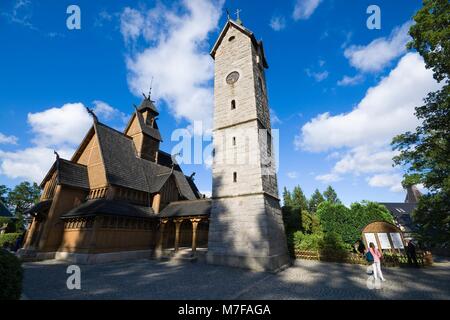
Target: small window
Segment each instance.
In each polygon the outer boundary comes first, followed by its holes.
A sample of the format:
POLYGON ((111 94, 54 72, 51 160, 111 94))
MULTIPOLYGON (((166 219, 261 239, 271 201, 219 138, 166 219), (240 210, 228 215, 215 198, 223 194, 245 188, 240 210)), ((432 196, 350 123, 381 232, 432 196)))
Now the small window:
POLYGON ((231 41, 235 40, 235 36, 231 36, 228 40, 229 42, 233 42, 231 41))
POLYGON ((233 137, 233 141, 232 139, 233 143, 233 146, 236 146, 236 137, 233 137))
POLYGON ((233 175, 233 182, 236 183, 237 181, 237 172, 234 172, 233 175))
POLYGON ((231 110, 235 110, 236 108, 236 102, 237 101, 233 100, 231 102, 231 110))

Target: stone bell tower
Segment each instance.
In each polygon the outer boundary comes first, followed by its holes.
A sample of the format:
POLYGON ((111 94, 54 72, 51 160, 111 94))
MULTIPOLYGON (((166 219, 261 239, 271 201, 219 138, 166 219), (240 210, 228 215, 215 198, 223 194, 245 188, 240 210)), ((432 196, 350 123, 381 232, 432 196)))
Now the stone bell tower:
POLYGON ((265 70, 268 66, 261 41, 257 41, 253 33, 243 26, 240 20, 234 21, 229 19, 222 31, 211 53, 215 63, 215 94, 214 126, 213 199, 210 224, 207 262, 213 264, 241 267, 256 270, 275 271, 290 263, 278 195, 278 189, 272 145, 272 135, 265 77, 265 70))

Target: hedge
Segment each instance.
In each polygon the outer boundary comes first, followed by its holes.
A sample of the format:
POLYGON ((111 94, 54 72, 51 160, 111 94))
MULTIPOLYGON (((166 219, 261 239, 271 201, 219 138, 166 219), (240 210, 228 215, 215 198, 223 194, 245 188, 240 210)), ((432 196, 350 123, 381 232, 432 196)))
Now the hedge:
POLYGON ((23 271, 19 259, 14 255, 5 250, 0 249, 0 300, 19 300, 21 296, 22 285, 23 275, 23 271))
POLYGON ((4 234, 1 234, 0 237, 0 248, 3 248, 4 244, 8 242, 9 246, 14 246, 17 240, 20 236, 22 234, 18 233, 8 233, 4 234))

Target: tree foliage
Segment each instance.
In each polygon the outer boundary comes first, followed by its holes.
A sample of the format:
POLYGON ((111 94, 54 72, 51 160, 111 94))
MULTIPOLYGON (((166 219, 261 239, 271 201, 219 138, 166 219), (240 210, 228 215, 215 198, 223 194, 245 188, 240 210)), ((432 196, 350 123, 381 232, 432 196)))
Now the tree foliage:
POLYGON ((429 195, 422 197, 414 216, 422 237, 432 244, 450 243, 450 223, 449 219, 450 211, 450 156, 450 87, 449 83, 450 61, 450 2, 446 0, 423 0, 423 6, 414 17, 415 23, 410 30, 412 41, 408 44, 408 48, 417 50, 424 59, 427 68, 432 69, 436 80, 444 84, 442 89, 428 94, 424 101, 424 105, 416 107, 415 115, 421 123, 414 132, 407 132, 394 138, 392 143, 393 149, 399 151, 399 155, 394 158, 394 163, 399 166, 404 166, 407 170, 405 177, 405 183, 420 182, 430 191, 429 195))
POLYGON ((24 213, 39 201, 41 191, 39 187, 36 183, 22 182, 9 192, 8 198, 8 202, 9 206, 13 211, 16 218, 16 230, 19 231, 23 229, 24 221, 24 213))
POLYGON ((324 197, 327 202, 334 203, 336 204, 341 203, 341 202, 338 197, 336 191, 330 186, 328 186, 328 187, 323 194, 324 197))
POLYGON ((317 214, 322 228, 325 233, 335 232, 340 235, 345 243, 350 244, 361 238, 362 229, 368 224, 375 221, 384 221, 392 223, 393 219, 390 213, 384 206, 371 202, 355 203, 349 208, 341 204, 336 204, 325 202, 318 209, 317 214))
POLYGON ((312 213, 316 213, 319 206, 319 205, 325 201, 325 199, 318 189, 316 189, 312 195, 310 200, 309 203, 309 211, 312 213))

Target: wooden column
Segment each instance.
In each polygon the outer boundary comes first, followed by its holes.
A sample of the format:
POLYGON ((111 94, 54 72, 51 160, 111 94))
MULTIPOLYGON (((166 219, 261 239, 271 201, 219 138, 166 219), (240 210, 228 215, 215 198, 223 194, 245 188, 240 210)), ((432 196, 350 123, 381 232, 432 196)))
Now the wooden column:
POLYGON ((176 219, 174 220, 175 226, 175 236, 174 251, 178 253, 179 247, 180 233, 181 225, 184 220, 185 219, 176 219))
POLYGON ((161 198, 161 194, 157 193, 159 194, 154 195, 152 206, 153 210, 154 210, 155 214, 159 214, 160 212, 161 198))
POLYGON ((162 219, 160 223, 159 238, 156 249, 158 250, 156 251, 162 252, 163 248, 164 238, 165 232, 165 228, 169 220, 167 219, 162 219))
POLYGON ((201 220, 202 219, 197 218, 193 218, 192 220, 191 218, 192 226, 192 252, 195 253, 197 249, 197 231, 198 225, 201 220))

